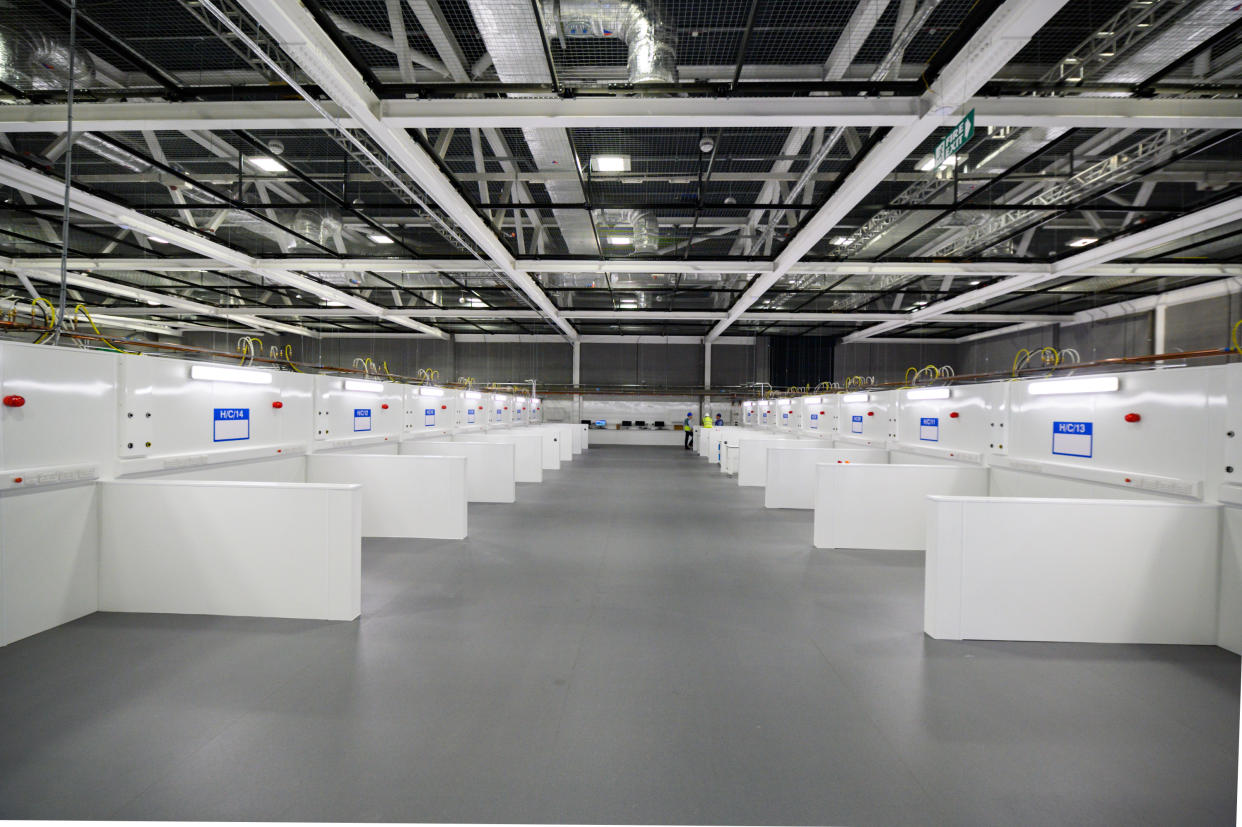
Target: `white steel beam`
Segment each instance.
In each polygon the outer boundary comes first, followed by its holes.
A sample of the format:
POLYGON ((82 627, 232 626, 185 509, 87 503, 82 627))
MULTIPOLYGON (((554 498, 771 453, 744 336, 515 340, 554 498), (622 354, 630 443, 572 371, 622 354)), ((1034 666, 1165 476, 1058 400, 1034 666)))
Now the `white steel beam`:
MULTIPOLYGON (((905 274, 993 277, 1051 272, 1050 265, 1040 263, 883 261, 851 261, 843 262, 801 262, 790 267, 789 275, 821 274, 827 276, 905 274)), ((654 273, 675 274, 728 274, 770 272, 775 264, 732 260, 697 261, 685 260, 656 261, 573 259, 569 260, 520 260, 529 271, 552 274, 654 273)), ((483 273, 489 270, 479 261, 457 259, 287 258, 270 259, 256 258, 255 263, 295 270, 349 273, 483 273)), ((109 272, 145 270, 155 272, 198 272, 208 270, 227 272, 239 270, 205 257, 152 259, 116 257, 69 257, 70 269, 109 272)), ((1104 276, 1196 276, 1211 275, 1242 276, 1242 264, 1192 263, 1109 263, 1090 266, 1079 275, 1104 276)), ((10 260, 24 269, 60 269, 59 257, 17 257, 10 260)))
MULTIPOLYGON (((929 116, 924 97, 814 97, 790 98, 618 98, 394 99, 375 102, 379 122, 391 128, 666 128, 908 126, 929 116)), ((1022 96, 972 99, 963 104, 963 110, 976 109, 976 126, 1050 127, 1242 129, 1242 101, 1235 99, 1150 99, 1022 96)), ((332 127, 305 101, 157 102, 74 103, 74 130, 107 132, 151 130, 320 130, 332 127)), ((0 132, 62 132, 66 129, 63 104, 19 104, 0 107, 0 132)), ((360 124, 336 103, 327 103, 326 110, 350 129, 360 124)), ((939 124, 952 122, 955 116, 939 116, 939 124)))
POLYGON ((1092 268, 1113 259, 1135 254, 1199 232, 1203 232, 1234 221, 1242 220, 1242 197, 1238 197, 1092 248, 1054 263, 1046 274, 1012 276, 978 289, 929 305, 918 311, 908 314, 905 320, 882 323, 844 337, 844 342, 860 341, 944 314, 959 311, 1016 291, 1030 288, 1053 279, 1074 275, 1084 275, 1092 268))
MULTIPOLYGON (((294 287, 327 300, 339 301, 359 311, 363 315, 385 317, 388 311, 355 295, 330 287, 308 277, 274 265, 264 263, 196 233, 151 217, 76 188, 70 190, 69 208, 76 211, 147 236, 157 236, 180 248, 203 255, 215 262, 257 275, 277 283, 294 287)), ((65 185, 61 181, 12 162, 0 161, 0 182, 43 199, 54 202, 63 201, 65 185)), ((445 339, 446 333, 410 319, 392 319, 395 323, 427 335, 445 339)), ((262 324, 264 320, 254 317, 253 323, 262 324)), ((214 315, 223 315, 217 308, 214 315)))
POLYGON ((1008 0, 986 21, 958 54, 953 57, 927 92, 919 98, 928 113, 913 123, 892 129, 858 164, 850 175, 842 181, 825 204, 807 222, 776 259, 774 269, 758 278, 730 309, 730 316, 712 328, 709 338, 718 337, 821 240, 891 172, 913 152, 945 121, 965 114, 970 97, 1012 58, 1068 0, 1055 0, 1033 3, 1028 0, 1008 0))
POLYGON ((345 111, 354 121, 439 207, 524 295, 572 340, 578 333, 559 314, 556 308, 529 274, 519 269, 515 259, 432 159, 410 136, 404 128, 386 124, 380 118, 381 102, 367 86, 358 72, 301 4, 276 0, 240 0, 241 4, 280 45, 289 57, 345 111))

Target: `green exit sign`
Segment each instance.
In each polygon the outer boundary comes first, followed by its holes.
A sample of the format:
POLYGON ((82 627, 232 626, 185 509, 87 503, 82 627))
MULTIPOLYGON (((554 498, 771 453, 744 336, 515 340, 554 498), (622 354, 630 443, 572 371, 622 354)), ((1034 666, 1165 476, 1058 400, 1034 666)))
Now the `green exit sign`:
POLYGON ((972 139, 975 131, 975 110, 972 109, 935 148, 934 155, 934 168, 938 168, 959 151, 972 139))

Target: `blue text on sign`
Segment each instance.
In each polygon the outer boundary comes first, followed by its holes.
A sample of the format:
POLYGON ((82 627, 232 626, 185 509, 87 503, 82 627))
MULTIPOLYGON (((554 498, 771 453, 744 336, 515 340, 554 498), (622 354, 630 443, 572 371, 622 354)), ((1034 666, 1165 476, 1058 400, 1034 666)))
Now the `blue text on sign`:
POLYGON ((354 419, 353 432, 367 432, 371 431, 371 409, 354 409, 354 419))
POLYGON ((250 439, 249 417, 250 408, 218 408, 213 410, 213 442, 238 441, 250 439))
POLYGON ((921 417, 920 422, 919 439, 922 441, 938 441, 938 417, 921 417))
POLYGON ((1093 456, 1093 422, 1053 421, 1052 454, 1056 455, 1089 458, 1093 456))

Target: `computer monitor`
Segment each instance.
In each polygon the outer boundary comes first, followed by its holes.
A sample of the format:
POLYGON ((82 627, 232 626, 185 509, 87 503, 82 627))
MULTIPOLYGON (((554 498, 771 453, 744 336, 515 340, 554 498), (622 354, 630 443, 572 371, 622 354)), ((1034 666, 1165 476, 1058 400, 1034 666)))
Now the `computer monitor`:
POLYGON ((606 420, 600 419, 602 420, 595 420, 593 425, 597 428, 605 428, 607 424, 606 420))
POLYGON ((635 426, 640 427, 645 427, 646 425, 646 421, 638 420, 640 421, 635 421, 635 426))
POLYGON ((633 425, 632 421, 627 420, 623 420, 621 424, 623 428, 624 427, 630 427, 633 425))
POLYGON ((581 421, 580 419, 580 424, 584 424, 589 425, 591 424, 591 420, 586 419, 582 419, 581 421))
POLYGON ((666 423, 663 421, 654 421, 653 425, 657 429, 663 429, 666 423))

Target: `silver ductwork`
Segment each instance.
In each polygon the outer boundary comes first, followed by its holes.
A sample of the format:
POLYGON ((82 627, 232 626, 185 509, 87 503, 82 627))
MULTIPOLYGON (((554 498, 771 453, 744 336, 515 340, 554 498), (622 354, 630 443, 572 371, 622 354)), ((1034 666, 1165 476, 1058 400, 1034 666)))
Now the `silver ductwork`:
POLYGON ((632 243, 636 253, 655 254, 659 252, 659 225, 656 216, 651 212, 643 210, 627 210, 626 215, 627 222, 632 228, 632 243))
MULTIPOLYGON (((501 83, 528 84, 544 84, 552 81, 545 53, 545 40, 532 3, 527 0, 469 0, 470 9, 501 83)), ((564 177, 578 167, 575 153, 565 130, 523 128, 522 133, 537 170, 553 174, 545 185, 552 203, 580 203, 587 200, 577 177, 564 177)), ((590 215, 581 210, 554 210, 554 216, 568 253, 576 255, 596 255, 600 252, 596 243, 594 228, 590 215)))
MULTIPOLYGON (((0 25, 0 80, 17 87, 27 87, 37 90, 55 90, 67 88, 70 75, 70 50, 68 44, 41 33, 0 25)), ((73 84, 75 88, 90 87, 96 78, 96 68, 92 56, 83 49, 73 49, 73 84)))
POLYGON ((617 37, 626 43, 628 49, 627 70, 630 83, 675 83, 678 78, 674 32, 653 0, 542 0, 542 15, 548 39, 607 38, 617 37))

